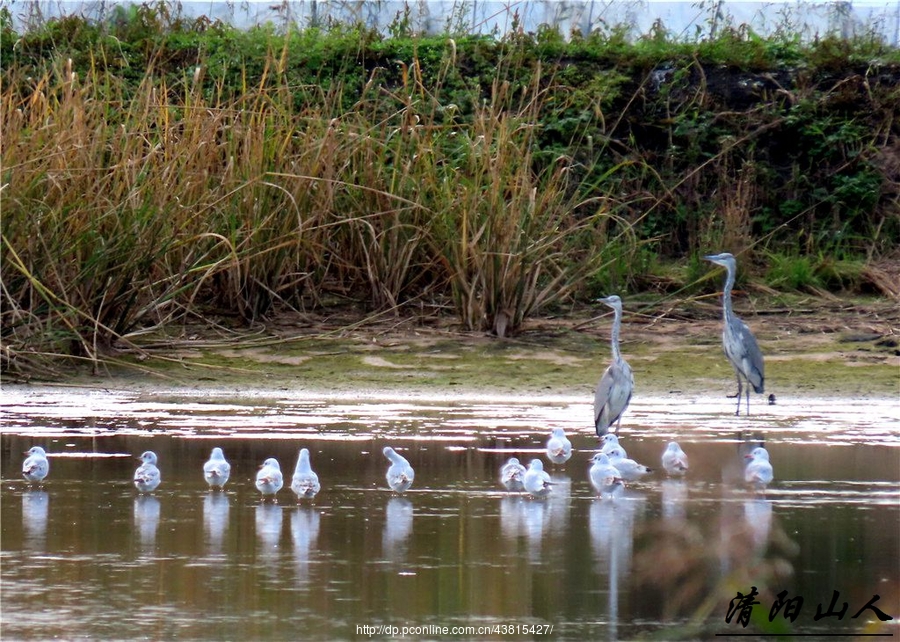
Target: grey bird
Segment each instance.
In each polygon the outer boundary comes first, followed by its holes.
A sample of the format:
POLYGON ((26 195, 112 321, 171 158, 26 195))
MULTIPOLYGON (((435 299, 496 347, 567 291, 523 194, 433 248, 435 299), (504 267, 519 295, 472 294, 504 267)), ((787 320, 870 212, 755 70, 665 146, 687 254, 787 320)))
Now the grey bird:
POLYGON ((560 427, 556 427, 551 430, 551 436, 548 440, 546 446, 547 455, 551 462, 555 464, 562 464, 572 457, 572 448, 571 443, 565 434, 564 429, 560 427))
POLYGON ((618 434, 622 415, 628 406, 632 395, 634 383, 631 368, 621 355, 619 349, 619 337, 622 313, 622 305, 621 300, 616 294, 597 300, 614 309, 614 319, 611 335, 611 344, 612 362, 607 368, 596 387, 594 399, 594 417, 595 429, 598 437, 603 437, 607 432, 612 424, 616 423, 616 434, 618 434))
POLYGON ((215 488, 222 489, 229 478, 231 467, 225 458, 221 448, 216 447, 212 450, 210 458, 203 466, 204 478, 211 489, 215 488))
POLYGON ((544 497, 550 493, 552 485, 549 474, 543 470, 543 463, 538 459, 533 459, 530 464, 523 478, 523 483, 525 491, 536 497, 544 497))
POLYGON ((589 470, 589 477, 592 485, 601 497, 605 494, 613 496, 625 487, 623 481, 620 471, 611 463, 607 454, 603 453, 596 453, 591 460, 591 466, 589 470))
POLYGON ((688 469, 688 461, 687 456, 680 446, 677 442, 672 441, 668 444, 661 457, 661 463, 666 472, 671 475, 680 475, 685 473, 688 469))
POLYGON ((735 282, 736 262, 731 253, 721 253, 716 255, 705 256, 704 259, 726 268, 727 273, 723 294, 724 326, 722 336, 725 355, 734 368, 738 385, 736 417, 740 414, 740 404, 744 381, 747 382, 746 396, 747 413, 749 416, 749 406, 750 386, 757 393, 762 394, 764 390, 764 371, 763 356, 754 336, 746 324, 732 313, 731 291, 735 282))
POLYGON ((28 482, 39 483, 49 474, 49 461, 43 448, 38 446, 34 446, 25 453, 27 456, 23 463, 22 470, 22 474, 28 482))
POLYGON ((628 481, 634 481, 639 479, 653 470, 633 460, 625 457, 625 454, 621 447, 616 447, 611 449, 606 453, 610 462, 620 473, 622 479, 628 481))
POLYGON ((143 462, 135 471, 133 480, 136 487, 140 492, 152 492, 158 487, 161 481, 160 471, 157 467, 157 455, 152 451, 146 451, 138 458, 143 462))
POLYGON ((392 448, 388 446, 383 449, 383 453, 387 459, 391 462, 386 474, 386 480, 390 488, 395 492, 400 493, 404 492, 410 488, 414 480, 414 470, 406 459, 400 455, 392 448))
POLYGON ((319 491, 321 487, 317 474, 312 470, 310 462, 310 454, 308 448, 302 448, 299 452, 298 460, 292 477, 291 490, 297 495, 298 499, 311 498, 315 496, 319 491))
POLYGON ((749 461, 745 469, 744 474, 745 482, 759 489, 765 488, 773 479, 773 468, 769 460, 769 455, 767 450, 762 447, 757 447, 749 454, 745 455, 745 459, 749 461))
POLYGON ((524 491, 524 486, 523 481, 526 470, 516 457, 510 457, 508 461, 501 467, 500 474, 500 480, 502 485, 510 492, 519 492, 524 491))
POLYGON ((256 487, 264 497, 270 496, 274 497, 283 486, 283 475, 281 471, 279 462, 273 458, 269 458, 265 460, 257 474, 255 483, 256 487))

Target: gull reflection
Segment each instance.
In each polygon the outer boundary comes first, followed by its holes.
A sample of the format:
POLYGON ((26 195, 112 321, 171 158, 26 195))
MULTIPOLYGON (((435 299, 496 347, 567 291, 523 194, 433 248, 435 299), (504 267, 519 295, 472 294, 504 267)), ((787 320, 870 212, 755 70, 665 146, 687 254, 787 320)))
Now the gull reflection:
POLYGON ((134 498, 133 512, 135 528, 138 533, 142 550, 146 553, 150 553, 155 549, 156 539, 160 518, 160 501, 154 496, 142 493, 134 498))
POLYGON ((744 518, 752 543, 754 552, 761 557, 766 551, 772 524, 772 506, 771 501, 763 497, 745 500, 743 504, 744 518))
POLYGON ((688 499, 688 490, 687 485, 684 479, 665 479, 661 483, 662 518, 666 520, 677 521, 683 521, 686 517, 686 506, 688 499))
POLYGON ((527 539, 529 558, 533 561, 538 561, 541 557, 541 545, 543 534, 547 524, 548 511, 547 502, 543 499, 529 499, 524 502, 523 511, 523 521, 524 531, 527 539))
POLYGON ((26 489, 22 496, 22 516, 25 548, 34 551, 44 551, 46 547, 46 534, 49 512, 49 496, 46 491, 33 489, 26 489))
POLYGON ((555 533, 564 533, 568 529, 568 525, 570 512, 571 487, 572 483, 570 478, 565 475, 551 475, 552 489, 546 500, 547 508, 546 515, 547 527, 555 533))
POLYGON ((282 528, 283 514, 282 508, 276 504, 267 502, 256 505, 255 510, 255 520, 256 532, 259 546, 260 556, 264 561, 271 562, 278 558, 282 528))
POLYGON ((501 535, 508 540, 516 540, 518 536, 524 533, 524 505, 526 501, 522 496, 511 495, 503 497, 500 501, 500 521, 501 535))
POLYGON ((218 491, 209 491, 204 498, 203 507, 204 529, 209 554, 213 556, 221 555, 222 551, 225 532, 229 521, 230 499, 227 493, 218 491))
POLYGON ((407 541, 412 531, 413 519, 413 505, 408 499, 401 497, 392 497, 387 501, 385 520, 383 532, 383 551, 386 558, 393 561, 401 561, 406 555, 407 541))
POLYGON ((293 541, 293 546, 297 583, 308 583, 310 553, 315 549, 319 531, 320 515, 315 509, 303 506, 295 509, 291 516, 291 533, 293 541))

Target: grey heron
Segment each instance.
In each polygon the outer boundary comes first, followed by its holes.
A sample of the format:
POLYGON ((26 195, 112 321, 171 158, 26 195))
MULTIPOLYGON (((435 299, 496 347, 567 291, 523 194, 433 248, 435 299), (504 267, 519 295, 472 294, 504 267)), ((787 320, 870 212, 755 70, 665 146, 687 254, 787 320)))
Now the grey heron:
POLYGON ((632 395, 634 383, 631 368, 621 355, 619 349, 619 339, 622 311, 622 303, 620 297, 615 294, 598 300, 613 309, 615 314, 611 335, 611 344, 612 362, 607 368, 596 387, 594 399, 594 412, 595 428, 597 436, 602 438, 612 424, 616 424, 616 434, 618 434, 622 415, 628 406, 632 395))
POLYGON ((764 371, 763 356, 754 336, 746 324, 732 313, 731 291, 735 281, 736 261, 732 254, 728 253, 714 254, 703 258, 726 268, 727 274, 723 290, 724 325, 722 336, 724 352, 734 369, 738 385, 736 416, 740 415, 740 404, 744 379, 747 383, 746 397, 747 401, 747 412, 749 416, 749 404, 750 386, 761 395, 764 391, 764 371))

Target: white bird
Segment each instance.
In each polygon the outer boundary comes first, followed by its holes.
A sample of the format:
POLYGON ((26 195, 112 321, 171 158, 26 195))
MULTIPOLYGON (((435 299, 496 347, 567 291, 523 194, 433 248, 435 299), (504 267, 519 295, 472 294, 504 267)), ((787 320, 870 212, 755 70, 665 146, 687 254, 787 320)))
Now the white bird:
POLYGON ((225 458, 221 448, 216 447, 212 450, 210 458, 203 466, 204 477, 210 488, 223 488, 225 484, 229 479, 231 467, 225 458))
POLYGON ((747 383, 746 397, 747 401, 747 412, 749 416, 749 406, 750 386, 761 395, 764 391, 764 367, 763 356, 756 340, 749 328, 742 320, 733 314, 732 309, 731 291, 735 281, 736 261, 731 253, 721 253, 716 255, 705 256, 704 259, 726 268, 727 274, 723 290, 723 305, 724 323, 722 335, 724 353, 734 369, 738 385, 736 415, 740 415, 740 405, 744 379, 747 383))
POLYGON ((310 454, 308 449, 302 448, 299 452, 299 456, 292 479, 291 490, 300 498, 312 498, 318 493, 321 487, 317 474, 312 469, 310 463, 310 454))
POLYGON ((758 488, 765 488, 773 479, 773 468, 769 461, 769 453, 764 447, 758 447, 749 454, 745 455, 745 459, 749 461, 744 472, 744 476, 746 483, 753 485, 758 488))
POLYGON ((136 487, 140 492, 151 492, 157 488, 161 481, 160 471, 157 467, 157 455, 152 451, 146 451, 138 458, 143 462, 135 471, 133 480, 136 487))
POLYGON ((661 457, 661 463, 666 472, 671 475, 677 475, 684 474, 688 468, 688 460, 687 456, 678 443, 673 441, 669 443, 661 457))
POLYGON ((27 456, 23 463, 22 470, 23 475, 27 481, 39 483, 49 474, 49 461, 46 456, 44 449, 38 446, 34 446, 25 453, 27 456))
POLYGON ((628 481, 634 481, 653 471, 646 466, 639 464, 632 459, 626 458, 624 452, 620 446, 609 450, 607 453, 610 463, 619 471, 622 479, 628 481))
POLYGON ((607 368, 596 387, 594 401, 594 417, 595 429, 598 437, 603 437, 611 425, 616 424, 616 434, 619 429, 622 415, 629 405, 634 385, 632 369, 619 352, 619 336, 622 313, 622 301, 616 294, 598 300, 614 310, 614 319, 611 335, 611 344, 612 362, 607 368))
POLYGON ((404 492, 410 488, 414 479, 414 470, 406 459, 400 455, 392 448, 388 446, 383 448, 383 453, 387 459, 391 462, 386 474, 387 485, 394 491, 398 493, 404 492))
POLYGON ((265 460, 257 474, 255 484, 257 489, 262 493, 263 497, 270 496, 274 497, 283 486, 283 476, 281 471, 279 462, 273 458, 269 458, 265 460))
POLYGON ((551 491, 551 483, 549 474, 543 470, 543 463, 538 459, 533 459, 524 475, 523 480, 524 489, 533 496, 538 497, 542 497, 548 495, 551 491))
POLYGON ((524 491, 524 487, 523 480, 526 470, 516 457, 511 457, 501 468, 500 473, 501 483, 508 491, 515 492, 519 492, 524 491))
POLYGON ((620 445, 618 437, 615 434, 609 433, 602 437, 601 442, 602 446, 600 452, 608 454, 611 449, 618 448, 621 450, 623 456, 625 456, 625 449, 620 445))
POLYGON ((611 463, 607 454, 601 452, 594 455, 591 460, 592 464, 589 470, 589 476, 591 483, 599 495, 607 494, 612 495, 624 488, 623 480, 619 470, 611 463))
POLYGON ((571 443, 565 435, 563 428, 558 427, 552 429, 551 436, 548 440, 546 446, 547 455, 551 462, 555 464, 562 464, 572 457, 572 448, 571 443))

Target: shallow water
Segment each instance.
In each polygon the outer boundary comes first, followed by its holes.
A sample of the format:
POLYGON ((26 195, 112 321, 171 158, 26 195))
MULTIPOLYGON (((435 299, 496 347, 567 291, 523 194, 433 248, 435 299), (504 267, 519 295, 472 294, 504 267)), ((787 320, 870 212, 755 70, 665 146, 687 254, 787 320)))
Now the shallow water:
POLYGON ((552 624, 551 639, 627 639, 646 634, 711 638, 723 633, 900 633, 900 409, 895 399, 795 399, 768 406, 753 398, 750 417, 734 418, 732 400, 679 394, 635 399, 620 435, 630 457, 654 467, 667 441, 677 439, 688 453, 692 468, 683 480, 655 472, 614 500, 596 498, 586 476, 593 447, 589 399, 563 396, 536 398, 465 395, 394 397, 217 391, 155 393, 6 386, 2 391, 2 522, 2 634, 4 638, 348 639, 367 636, 373 626, 377 637, 399 637, 405 627, 423 627, 407 637, 485 639, 542 638, 552 624), (549 430, 563 426, 577 451, 564 466, 547 466, 555 483, 550 497, 539 501, 504 492, 496 480, 499 467, 511 454, 525 460, 541 455, 549 430), (324 488, 313 501, 298 504, 286 484, 275 504, 261 502, 252 480, 262 459, 276 456, 288 478, 300 447, 308 447, 324 488), (777 478, 763 495, 740 484, 742 432, 765 439, 777 478), (385 490, 382 448, 391 443, 417 470, 413 488, 401 497, 385 490), (153 495, 139 495, 130 482, 138 453, 156 450, 164 482, 153 495), (27 486, 19 474, 24 449, 40 443, 51 452, 51 473, 42 488, 27 486), (222 446, 234 469, 225 492, 207 492, 200 468, 214 445, 222 446), (759 593, 748 627, 725 621, 731 599, 755 586, 759 593), (795 621, 768 614, 780 591, 805 598, 795 621), (817 607, 827 613, 834 589, 840 592, 835 611, 849 603, 844 617, 815 618, 817 607), (895 619, 882 625, 870 608, 852 618, 877 593, 876 607, 895 619), (452 634, 437 627, 514 627, 452 634))

